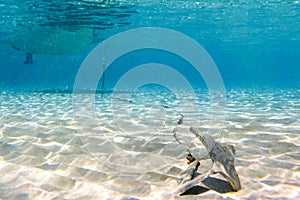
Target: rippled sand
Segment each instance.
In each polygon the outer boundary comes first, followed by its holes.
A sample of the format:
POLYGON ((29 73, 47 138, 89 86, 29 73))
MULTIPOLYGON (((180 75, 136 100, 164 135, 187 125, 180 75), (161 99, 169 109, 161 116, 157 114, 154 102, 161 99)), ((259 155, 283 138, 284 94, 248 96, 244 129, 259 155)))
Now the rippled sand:
MULTIPOLYGON (((174 193, 183 170, 187 168, 185 157, 187 147, 195 149, 202 154, 206 153, 201 145, 188 130, 189 126, 197 126, 205 133, 218 134, 222 124, 212 121, 208 93, 199 90, 197 102, 190 94, 184 94, 186 102, 181 102, 172 95, 161 92, 134 94, 129 101, 123 98, 124 94, 119 94, 111 101, 111 95, 105 94, 103 98, 97 93, 95 102, 86 102, 86 94, 82 94, 82 103, 73 109, 72 94, 56 93, 24 93, 2 92, 0 96, 0 199, 149 199, 268 199, 300 199, 300 90, 295 89, 283 90, 260 90, 240 89, 227 91, 226 120, 219 141, 233 144, 236 148, 236 167, 242 183, 242 190, 237 192, 221 193, 214 190, 203 190, 199 195, 177 196, 174 193), (174 127, 182 144, 178 144, 173 135, 174 127), (183 124, 178 124, 180 113, 184 113, 183 124), (92 114, 88 108, 93 108, 92 114)), ((201 171, 209 168, 209 160, 203 160, 201 171)))

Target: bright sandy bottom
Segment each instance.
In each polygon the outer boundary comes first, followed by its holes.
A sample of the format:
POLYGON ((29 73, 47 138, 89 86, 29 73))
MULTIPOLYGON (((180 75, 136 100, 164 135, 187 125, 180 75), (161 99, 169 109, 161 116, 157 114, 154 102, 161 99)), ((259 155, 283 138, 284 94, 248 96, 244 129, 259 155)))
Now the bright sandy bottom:
MULTIPOLYGON (((145 92, 133 95, 129 101, 122 98, 122 94, 114 97, 113 106, 110 94, 105 94, 103 98, 97 93, 95 102, 84 102, 86 94, 82 94, 82 104, 73 111, 72 94, 56 93, 25 93, 1 92, 0 97, 0 198, 5 199, 133 199, 248 199, 300 199, 300 90, 294 89, 278 90, 266 90, 241 89, 226 91, 226 117, 219 141, 234 144, 237 154, 235 163, 242 185, 242 191, 221 194, 211 189, 196 196, 178 196, 174 194, 180 174, 187 166, 185 158, 188 147, 196 149, 201 154, 206 154, 200 142, 188 131, 190 126, 198 126, 203 132, 218 135, 222 124, 212 120, 209 95, 204 91, 199 91, 197 101, 190 94, 185 94, 186 102, 181 102, 170 94, 160 91, 145 92), (173 136, 174 127, 182 144, 178 144, 173 136), (184 113, 183 125, 177 125, 181 113, 184 113), (88 109, 90 103, 93 107, 93 115, 88 109)), ((203 161, 202 170, 208 167, 207 161, 203 161)))

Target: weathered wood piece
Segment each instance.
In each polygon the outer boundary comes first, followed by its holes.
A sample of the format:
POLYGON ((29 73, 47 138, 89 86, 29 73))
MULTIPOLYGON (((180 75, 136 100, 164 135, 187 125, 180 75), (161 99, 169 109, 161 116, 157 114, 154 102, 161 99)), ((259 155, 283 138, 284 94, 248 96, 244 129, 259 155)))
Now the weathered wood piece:
MULTIPOLYGON (((178 194, 182 194, 187 190, 191 188, 203 180, 211 174, 215 174, 218 173, 224 177, 231 185, 233 190, 237 191, 241 189, 241 185, 239 177, 235 169, 234 164, 235 149, 234 146, 218 142, 215 141, 213 137, 204 134, 200 134, 198 130, 192 127, 191 126, 190 130, 203 144, 208 152, 213 164, 211 170, 208 170, 202 174, 195 177, 193 177, 189 180, 185 179, 177 189, 176 192, 178 194)), ((198 160, 194 160, 193 162, 201 162, 198 160)))

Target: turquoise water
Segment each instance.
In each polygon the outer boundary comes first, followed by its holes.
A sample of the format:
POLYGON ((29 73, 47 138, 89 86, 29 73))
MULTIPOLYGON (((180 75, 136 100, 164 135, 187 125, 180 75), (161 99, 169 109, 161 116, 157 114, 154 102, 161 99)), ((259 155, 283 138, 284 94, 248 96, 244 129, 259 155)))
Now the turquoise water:
POLYGON ((300 125, 300 2, 296 0, 290 1, 203 1, 163 0, 107 0, 45 1, 30 0, 6 2, 0 0, 0 172, 0 199, 132 199, 250 199, 300 199, 300 137, 299 133, 300 125), (208 178, 198 183, 197 195, 181 196, 175 193, 184 172, 188 167, 186 159, 188 151, 200 160, 199 174, 211 169, 213 163, 206 157, 207 151, 199 140, 189 131, 189 127, 197 127, 201 133, 212 135, 217 141, 232 144, 236 150, 235 165, 243 189, 233 193, 230 184, 221 176, 211 174, 208 178))
MULTIPOLYGON (((209 2, 187 1, 99 1, 81 0, 83 1, 52 2, 42 1, 4 2, 0 3, 1 17, 0 56, 1 88, 50 89, 59 89, 72 88, 76 74, 83 59, 96 44, 113 35, 125 30, 142 27, 161 27, 173 29, 186 34, 201 44, 213 58, 221 74, 226 86, 290 86, 295 87, 299 86, 299 64, 298 59, 300 52, 299 32, 300 26, 300 5, 298 1, 213 1, 209 2), (34 63, 28 65, 24 64, 26 53, 32 51, 34 63), (52 32, 54 36, 49 36, 52 32)), ((123 72, 112 68, 112 73, 121 76, 123 72)), ((132 56, 132 60, 137 60, 137 56, 132 56)), ((145 57, 145 63, 150 59, 145 57)), ((107 77, 108 80, 114 77, 107 77)))

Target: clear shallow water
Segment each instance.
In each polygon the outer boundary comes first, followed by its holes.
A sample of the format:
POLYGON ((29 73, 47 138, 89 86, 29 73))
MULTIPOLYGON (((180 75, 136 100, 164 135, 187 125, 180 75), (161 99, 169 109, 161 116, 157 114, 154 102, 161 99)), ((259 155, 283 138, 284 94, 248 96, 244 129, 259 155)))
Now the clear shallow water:
MULTIPOLYGON (((3 176, 0 181, 0 198, 5 199, 131 199, 192 199, 196 198, 213 199, 300 199, 300 156, 299 120, 300 106, 300 73, 299 66, 300 44, 300 1, 212 1, 208 2, 188 1, 99 1, 85 0, 58 2, 26 0, 11 2, 0 1, 0 89, 0 171, 3 176), (226 117, 223 121, 213 120, 214 114, 222 114, 221 110, 211 110, 211 98, 201 77, 191 69, 191 65, 169 53, 149 49, 128 53, 107 68, 104 88, 109 92, 121 77, 134 66, 154 62, 163 63, 181 71, 191 84, 202 87, 195 90, 196 97, 187 91, 179 90, 184 102, 175 95, 175 91, 157 89, 141 90, 129 95, 130 99, 124 99, 125 92, 116 93, 114 97, 109 93, 101 94, 101 79, 98 86, 99 91, 95 96, 95 102, 86 102, 86 93, 82 94, 81 110, 74 109, 72 91, 76 75, 81 63, 90 50, 106 38, 125 30, 147 26, 170 28, 188 35, 204 46, 217 65, 226 87, 226 117), (218 140, 232 144, 237 148, 236 168, 240 176, 243 189, 236 193, 223 193, 210 190, 196 196, 179 197, 174 194, 180 174, 186 167, 186 148, 190 146, 202 154, 206 154, 203 147, 188 130, 190 126, 196 126, 203 132, 219 136, 218 140), (182 144, 178 144, 173 136, 174 127, 182 144), (26 63, 26 53, 32 53, 32 63, 26 63), (90 103, 96 115, 89 115, 90 103), (180 114, 184 114, 183 124, 179 125, 180 114)), ((211 165, 208 159, 201 162, 203 172, 211 165)), ((229 187, 224 183, 223 188, 229 187)))
MULTIPOLYGON (((0 61, 1 87, 8 88, 42 89, 46 88, 57 89, 72 88, 76 74, 80 64, 91 48, 101 41, 115 34, 128 29, 143 27, 161 27, 174 29, 188 35, 200 43, 205 48, 215 61, 227 85, 243 85, 294 86, 299 86, 299 78, 300 74, 298 58, 300 53, 300 40, 299 36, 300 22, 299 18, 300 6, 299 1, 244 1, 240 2, 226 1, 213 1, 209 2, 187 1, 87 1, 83 0, 79 1, 53 2, 28 0, 20 2, 2 2, 0 6, 1 16, 0 20, 1 32, 0 39, 1 57, 0 61), (23 65, 26 51, 32 51, 34 63, 30 65, 23 65), (21 69, 22 73, 18 73, 21 69)), ((117 76, 121 75, 119 70, 111 70, 117 76)), ((135 60, 138 58, 133 56, 131 60, 135 60)))

